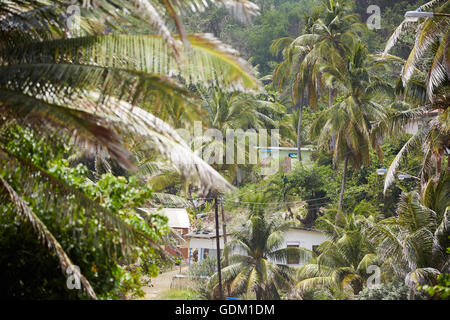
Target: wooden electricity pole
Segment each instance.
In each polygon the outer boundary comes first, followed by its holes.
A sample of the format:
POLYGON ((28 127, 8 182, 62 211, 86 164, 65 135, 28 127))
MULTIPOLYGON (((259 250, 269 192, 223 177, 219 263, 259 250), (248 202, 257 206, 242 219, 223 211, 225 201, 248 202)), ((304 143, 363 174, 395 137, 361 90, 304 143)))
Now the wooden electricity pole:
MULTIPOLYGON (((228 266, 229 264, 229 259, 228 250, 225 251, 225 250, 227 243, 227 239, 226 222, 224 210, 224 203, 222 199, 221 204, 221 209, 222 221, 222 225, 224 241, 224 248, 225 262, 225 266, 228 266)), ((227 295, 230 296, 231 296, 231 289, 229 284, 227 284, 227 295)))
POLYGON ((219 297, 222 301, 223 299, 222 278, 221 275, 220 254, 220 246, 219 227, 218 206, 218 202, 217 195, 215 195, 214 200, 215 217, 216 233, 216 240, 217 260, 218 273, 219 287, 219 297))

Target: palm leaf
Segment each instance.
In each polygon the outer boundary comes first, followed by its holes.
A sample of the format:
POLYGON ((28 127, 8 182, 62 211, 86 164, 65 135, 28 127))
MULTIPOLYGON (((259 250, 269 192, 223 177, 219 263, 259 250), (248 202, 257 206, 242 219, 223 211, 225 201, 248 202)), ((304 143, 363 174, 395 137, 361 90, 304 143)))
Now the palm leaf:
POLYGON ((3 58, 8 64, 33 63, 70 63, 101 66, 106 68, 125 69, 163 75, 168 75, 172 77, 180 76, 189 84, 210 84, 230 89, 255 90, 259 88, 260 84, 250 73, 251 69, 250 65, 236 55, 237 52, 230 47, 222 43, 210 34, 194 34, 187 36, 191 47, 185 49, 179 58, 180 63, 170 55, 170 50, 163 40, 161 36, 149 35, 123 35, 93 36, 80 38, 64 39, 46 42, 36 42, 13 48, 3 54, 3 58))
MULTIPOLYGON (((384 50, 383 55, 386 55, 396 43, 398 41, 399 37, 405 33, 405 31, 412 27, 416 23, 408 20, 404 20, 396 29, 389 39, 388 40, 384 50)), ((425 11, 431 7, 432 7, 445 0, 432 0, 419 7, 420 10, 425 11)))
POLYGON ((392 162, 386 174, 384 186, 384 194, 386 194, 387 190, 392 183, 395 179, 396 170, 400 164, 401 160, 408 151, 412 148, 416 147, 423 139, 426 134, 427 130, 425 129, 420 130, 409 139, 398 153, 392 162))
POLYGON ((427 95, 431 102, 433 102, 433 92, 435 88, 439 87, 444 81, 450 77, 450 34, 446 34, 441 41, 435 55, 426 80, 427 87, 427 95))
POLYGON ((79 278, 88 295, 93 299, 97 299, 94 291, 89 282, 79 270, 72 262, 64 250, 56 239, 36 214, 31 209, 27 204, 4 179, 0 176, 1 187, 9 194, 10 200, 15 206, 15 209, 18 215, 24 218, 27 222, 31 224, 38 235, 39 239, 51 250, 55 253, 60 263, 61 267, 64 272, 69 268, 73 271, 74 275, 79 278))

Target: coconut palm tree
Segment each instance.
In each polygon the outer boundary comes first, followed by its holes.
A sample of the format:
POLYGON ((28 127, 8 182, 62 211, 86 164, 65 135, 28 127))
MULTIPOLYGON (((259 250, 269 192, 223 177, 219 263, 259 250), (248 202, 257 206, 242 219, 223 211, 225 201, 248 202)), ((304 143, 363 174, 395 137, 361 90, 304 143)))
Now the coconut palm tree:
POLYGON ((330 219, 325 217, 319 218, 326 226, 327 233, 331 239, 322 243, 318 249, 320 253, 317 257, 313 258, 309 263, 302 266, 298 273, 297 283, 294 288, 292 294, 300 296, 311 290, 321 290, 329 295, 350 296, 358 293, 364 288, 370 274, 367 273, 368 266, 376 263, 377 259, 373 246, 369 243, 367 235, 363 230, 367 220, 374 222, 374 217, 365 218, 353 214, 343 215, 338 213, 335 219, 330 219))
MULTIPOLYGON (((393 181, 400 162, 409 151, 414 148, 424 149, 424 160, 420 173, 422 186, 424 185, 432 175, 432 159, 435 163, 435 178, 439 179, 441 172, 442 160, 446 154, 450 166, 450 155, 448 151, 450 143, 450 132, 448 114, 450 80, 450 63, 448 57, 448 49, 450 42, 449 21, 448 17, 434 17, 421 20, 417 30, 415 42, 410 54, 404 64, 401 76, 402 83, 398 85, 403 92, 402 102, 407 102, 411 104, 410 109, 391 113, 376 126, 380 134, 396 135, 404 131, 404 127, 411 123, 420 123, 418 131, 405 144, 391 164, 385 179, 385 193, 393 181)), ((417 24, 418 21, 405 20, 396 30, 388 41, 383 55, 388 57, 388 53, 405 30, 417 24)), ((448 12, 450 8, 450 1, 443 1, 433 0, 420 7, 421 10, 428 10, 439 5, 434 12, 448 12)))
MULTIPOLYGON (((258 130, 266 130, 279 127, 279 123, 285 111, 285 107, 279 103, 264 100, 265 96, 259 96, 242 92, 228 93, 218 89, 214 89, 204 90, 200 89, 199 94, 202 99, 202 110, 205 115, 203 122, 207 128, 218 130, 222 137, 202 137, 200 142, 197 137, 192 141, 194 148, 198 150, 200 146, 203 155, 210 155, 211 160, 221 160, 215 157, 224 157, 224 151, 231 147, 227 145, 227 130, 237 130, 241 129, 242 131, 253 130, 256 134, 258 130)), ((238 163, 235 158, 234 163, 226 163, 225 158, 220 161, 214 161, 212 166, 227 177, 230 182, 236 182, 238 163)), ((246 163, 249 156, 248 148, 252 148, 247 141, 242 145, 233 140, 232 145, 236 148, 235 154, 239 156, 244 155, 246 163)))
MULTIPOLYGON (((133 167, 132 155, 125 145, 133 139, 147 142, 148 150, 155 150, 169 160, 187 176, 193 172, 208 189, 213 185, 226 188, 229 184, 207 164, 194 155, 172 128, 149 112, 154 106, 174 101, 183 106, 192 102, 192 94, 174 77, 183 78, 185 83, 214 84, 229 88, 256 89, 259 85, 250 73, 250 67, 230 48, 209 35, 187 35, 183 30, 179 13, 189 8, 197 9, 207 3, 195 1, 159 1, 139 0, 121 1, 111 0, 75 1, 39 1, 1 1, 0 7, 0 122, 2 126, 11 122, 34 126, 40 133, 50 135, 47 129, 62 136, 71 136, 74 143, 88 151, 101 150, 129 169, 133 167), (73 11, 80 11, 78 28, 73 28, 73 11), (167 18, 175 24, 178 34, 170 33, 167 18)), ((121 227, 117 229, 122 237, 135 233, 129 225, 98 205, 83 194, 58 180, 55 176, 36 166, 30 161, 19 157, 7 148, 7 140, 0 143, 0 157, 9 164, 4 168, 16 168, 18 163, 23 167, 23 180, 42 181, 45 186, 49 184, 59 191, 72 193, 81 202, 97 207, 101 217, 107 217, 121 227)), ((16 213, 32 224, 37 233, 56 254, 64 270, 73 264, 58 241, 48 230, 38 215, 32 211, 26 200, 31 194, 21 194, 2 176, 0 183, 2 202, 14 204, 16 213)), ((257 8, 247 0, 224 1, 218 0, 209 3, 223 4, 242 16, 253 14, 257 8)), ((86 279, 77 271, 89 295, 95 299, 95 294, 86 279)), ((64 213, 70 216, 76 214, 77 206, 68 206, 64 213)))
POLYGON ((349 57, 345 68, 338 68, 325 62, 321 68, 326 81, 332 83, 341 93, 338 101, 330 108, 323 111, 312 125, 310 134, 312 139, 316 139, 320 143, 327 145, 331 135, 335 134, 336 139, 334 144, 333 161, 336 165, 339 160, 344 162, 339 204, 339 209, 342 210, 348 164, 350 163, 357 168, 369 163, 369 147, 371 143, 381 158, 381 153, 376 139, 371 139, 372 122, 380 119, 384 112, 383 107, 376 102, 377 94, 383 91, 387 92, 392 91, 390 85, 380 77, 378 72, 384 69, 384 64, 368 54, 367 48, 358 42, 349 57))
POLYGON ((421 195, 415 191, 402 194, 397 210, 397 216, 384 219, 377 223, 369 224, 367 230, 372 243, 376 246, 379 257, 389 263, 396 274, 405 279, 405 283, 411 288, 411 298, 417 285, 432 284, 438 274, 450 272, 450 259, 446 249, 450 244, 449 232, 450 220, 449 216, 450 194, 450 175, 446 174, 437 181, 430 180, 425 186, 421 195))
MULTIPOLYGON (((325 89, 325 85, 321 78, 320 63, 325 61, 331 64, 342 65, 343 59, 350 50, 358 38, 357 32, 363 28, 356 15, 347 13, 347 9, 344 3, 332 0, 323 1, 322 7, 311 14, 306 16, 307 26, 300 36, 295 39, 286 37, 275 40, 271 46, 272 53, 277 54, 282 50, 284 60, 274 69, 273 80, 280 89, 284 89, 287 84, 289 86, 293 104, 298 106, 299 114, 297 129, 297 144, 299 159, 301 161, 301 126, 303 107, 305 103, 305 93, 307 97, 307 102, 315 110, 317 106, 319 88, 325 89)), ((329 105, 331 106, 333 99, 333 91, 329 86, 329 105)))
MULTIPOLYGON (((233 240, 228 243, 225 250, 237 250, 230 257, 230 265, 222 269, 222 275, 224 283, 230 287, 231 294, 236 295, 242 295, 249 299, 255 295, 257 300, 280 299, 280 291, 289 289, 295 269, 287 264, 289 257, 298 260, 301 258, 306 259, 310 254, 306 249, 296 248, 283 248, 284 237, 283 233, 291 227, 292 223, 278 220, 274 218, 267 219, 260 210, 256 210, 249 218, 247 222, 233 234, 233 240)), ((209 281, 209 287, 217 293, 218 277, 216 273, 209 281)))
MULTIPOLYGON (((439 179, 440 175, 449 171, 449 168, 442 170, 442 161, 447 153, 447 163, 449 159, 448 148, 450 144, 450 129, 448 125, 448 98, 444 92, 449 87, 439 88, 441 94, 435 94, 435 98, 432 104, 428 103, 424 100, 418 104, 399 101, 393 103, 389 112, 373 126, 373 136, 380 136, 387 135, 395 137, 404 136, 406 127, 412 124, 417 125, 418 129, 405 143, 389 166, 385 179, 384 186, 384 192, 385 194, 393 182, 398 169, 403 159, 413 150, 423 150, 423 161, 419 173, 421 184, 423 186, 427 183, 430 178, 439 179), (406 107, 406 111, 401 109, 406 107)), ((425 94, 424 82, 418 82, 422 84, 418 90, 425 94)), ((411 80, 407 87, 411 87, 411 80)))
MULTIPOLYGON (((448 17, 436 16, 429 18, 417 20, 406 19, 400 24, 387 42, 384 52, 385 56, 392 49, 399 38, 406 31, 412 27, 417 26, 415 42, 409 56, 406 61, 401 74, 404 87, 407 83, 416 72, 420 70, 423 61, 429 54, 431 63, 426 64, 427 70, 421 70, 426 72, 426 90, 429 100, 433 102, 434 90, 447 81, 448 82, 450 71, 450 62, 448 58, 448 48, 450 41, 450 30, 449 32, 450 21, 448 17)), ((450 1, 438 0, 434 0, 428 2, 420 7, 419 10, 426 11, 434 7, 433 11, 437 13, 448 13, 450 10, 450 1)))

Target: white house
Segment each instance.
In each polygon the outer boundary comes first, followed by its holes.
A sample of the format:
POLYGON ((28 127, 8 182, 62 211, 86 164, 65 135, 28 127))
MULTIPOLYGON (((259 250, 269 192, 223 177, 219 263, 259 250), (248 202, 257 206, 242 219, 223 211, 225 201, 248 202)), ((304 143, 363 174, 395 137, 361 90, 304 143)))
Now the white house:
MULTIPOLYGON (((215 256, 217 251, 216 238, 215 230, 210 230, 206 229, 201 231, 192 232, 185 235, 185 238, 189 240, 188 249, 188 261, 189 265, 196 260, 198 262, 199 262, 211 254, 215 256)), ((224 240, 223 233, 221 230, 219 233, 219 239, 221 252, 223 251, 224 245, 224 240)), ((231 233, 227 233, 227 241, 231 240, 231 233)))
MULTIPOLYGON (((293 227, 286 231, 284 241, 282 248, 291 247, 298 247, 307 249, 313 251, 322 243, 329 238, 320 230, 297 227, 293 227)), ((197 251, 197 260, 198 262, 205 258, 209 255, 212 254, 216 255, 216 240, 215 231, 209 230, 211 231, 201 231, 187 234, 186 237, 189 241, 189 254, 188 252, 189 266, 193 260, 193 253, 197 251)), ((288 264, 295 266, 300 266, 307 261, 300 261, 293 259, 288 259, 288 264)), ((223 233, 219 232, 219 238, 221 251, 223 250, 224 242, 223 233)), ((227 241, 232 240, 232 235, 227 233, 227 241)), ((238 248, 237 251, 241 251, 238 248)))
MULTIPOLYGON (((324 232, 319 230, 299 227, 293 227, 286 231, 285 234, 284 243, 283 247, 298 247, 307 249, 312 251, 316 251, 318 246, 322 243, 328 239, 324 232)), ((292 261, 288 261, 288 264, 300 266, 308 261, 292 261)))

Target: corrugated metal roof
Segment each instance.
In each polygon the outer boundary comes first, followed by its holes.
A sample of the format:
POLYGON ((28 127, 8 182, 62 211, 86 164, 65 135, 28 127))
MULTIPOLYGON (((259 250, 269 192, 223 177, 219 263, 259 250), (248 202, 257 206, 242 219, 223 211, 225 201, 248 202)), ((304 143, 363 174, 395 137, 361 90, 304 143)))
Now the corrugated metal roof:
POLYGON ((162 208, 162 213, 168 217, 168 223, 169 227, 174 228, 190 228, 190 223, 187 211, 183 208, 162 208))
MULTIPOLYGON (((202 230, 198 232, 191 232, 185 235, 183 235, 187 238, 206 238, 210 239, 212 238, 216 238, 216 234, 215 230, 209 230, 209 232, 204 231, 206 230, 202 230)), ((223 231, 221 230, 219 230, 219 237, 222 237, 223 235, 223 231)), ((231 232, 227 232, 227 236, 232 234, 231 232)))
MULTIPOLYGON (((162 208, 160 212, 162 214, 168 217, 168 226, 172 228, 185 228, 189 229, 190 227, 190 223, 187 211, 183 208, 162 208)), ((158 209, 148 208, 138 208, 146 212, 153 212, 157 210, 158 209)))

